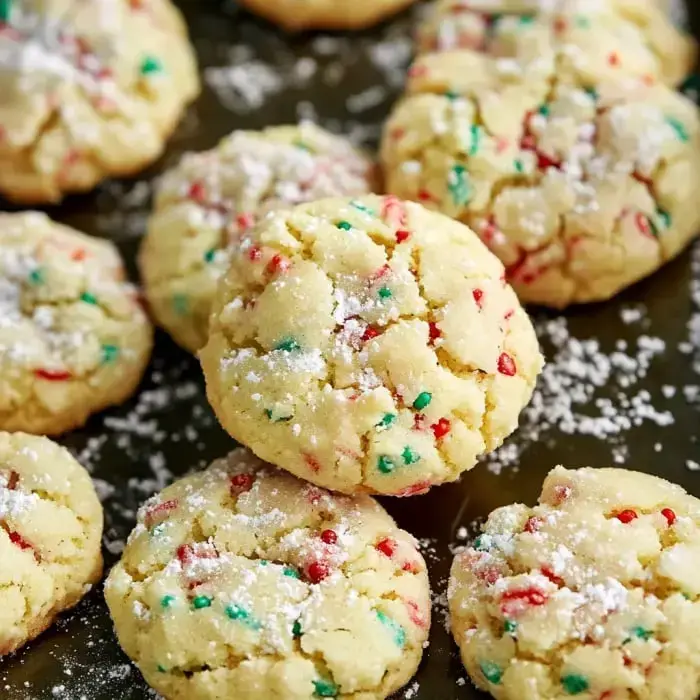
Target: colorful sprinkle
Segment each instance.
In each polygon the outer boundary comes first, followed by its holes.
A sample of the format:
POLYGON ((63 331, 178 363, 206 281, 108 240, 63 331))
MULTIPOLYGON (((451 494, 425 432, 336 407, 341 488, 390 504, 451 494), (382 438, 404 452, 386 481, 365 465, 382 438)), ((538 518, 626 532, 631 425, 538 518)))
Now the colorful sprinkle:
POLYGON ((378 296, 383 300, 390 299, 393 295, 392 291, 386 286, 382 286, 378 291, 378 296))
POLYGON ((206 203, 206 190, 203 183, 199 181, 195 181, 190 184, 187 193, 187 198, 201 205, 206 203))
POLYGON ((398 646, 402 648, 405 646, 406 638, 406 634, 404 628, 394 620, 381 611, 376 611, 376 615, 380 623, 389 629, 393 635, 394 643, 398 646))
POLYGON ((155 525, 159 524, 168 517, 171 512, 177 509, 179 503, 177 499, 171 499, 151 506, 147 509, 144 515, 144 523, 147 528, 150 529, 155 525))
POLYGON ((362 339, 363 342, 367 342, 375 338, 380 334, 378 330, 371 326, 367 326, 363 334, 362 339))
POLYGON ((443 335, 436 322, 429 322, 429 335, 430 341, 434 343, 438 339, 443 335))
POLYGON ((410 232, 402 229, 397 231, 395 235, 397 244, 401 244, 410 238, 410 232))
POLYGON ((0 0, 0 22, 9 22, 11 16, 12 10, 13 0, 0 0))
POLYGON ((305 463, 314 473, 318 473, 321 469, 322 465, 314 456, 308 453, 304 453, 303 458, 305 463))
POLYGON ((647 629, 641 626, 636 626, 630 629, 630 634, 631 636, 624 640, 622 644, 626 644, 632 641, 633 638, 639 639, 644 641, 648 641, 649 639, 653 638, 654 634, 653 631, 647 629))
POLYGON ((61 370, 38 369, 33 372, 37 378, 49 381, 65 381, 71 379, 72 376, 70 372, 61 370))
POLYGON ((275 347, 275 350, 289 352, 300 351, 301 347, 297 341, 293 338, 286 338, 278 343, 275 347))
POLYGON ((216 254, 217 250, 216 248, 212 248, 208 250, 207 250, 204 255, 204 260, 206 263, 210 263, 214 261, 216 254))
POLYGON ((172 595, 166 595, 161 598, 160 604, 162 608, 168 608, 176 601, 176 597, 172 595))
POLYGON ((262 256, 262 252, 259 246, 252 246, 248 252, 248 259, 252 262, 256 262, 260 260, 262 256))
POLYGON ((482 131, 478 125, 472 125, 470 128, 470 133, 471 143, 469 151, 469 155, 473 156, 477 154, 480 148, 481 135, 482 131))
POLYGON ((479 308, 479 309, 483 308, 483 302, 484 292, 480 289, 474 289, 472 293, 475 302, 479 308))
POLYGON ((297 638, 303 635, 301 624, 299 620, 298 620, 293 623, 292 630, 292 632, 293 636, 297 638))
POLYGON ((512 613, 516 613, 521 610, 523 605, 536 607, 544 605, 547 601, 547 597, 542 591, 535 587, 528 587, 528 588, 509 591, 503 594, 501 598, 501 610, 505 617, 513 617, 512 613))
POLYGON ((377 550, 389 558, 390 558, 394 555, 398 548, 398 543, 394 539, 390 538, 384 538, 375 544, 375 548, 377 550))
POLYGON ((156 58, 152 56, 146 56, 141 63, 139 70, 140 74, 146 76, 156 74, 162 72, 163 68, 162 63, 156 58))
POLYGON ((525 532, 532 533, 537 532, 541 528, 542 522, 541 518, 534 516, 528 518, 525 524, 524 529, 525 532))
POLYGON ((279 273, 283 274, 288 271, 291 266, 290 260, 279 254, 275 254, 271 259, 268 264, 266 269, 270 274, 274 274, 279 273))
POLYGON ((608 55, 608 62, 610 66, 616 67, 620 65, 620 57, 618 53, 614 51, 608 55))
POLYGON ((178 293, 178 294, 173 295, 172 302, 173 307, 175 311, 178 315, 187 315, 189 307, 189 302, 187 296, 183 294, 178 293))
POLYGON ((350 202, 350 206, 362 212, 370 215, 375 217, 375 212, 358 201, 354 200, 350 202))
POLYGON ((440 440, 449 434, 451 430, 451 425, 450 421, 446 418, 442 418, 436 423, 431 426, 434 436, 436 440, 440 440))
POLYGON ((242 622, 246 626, 254 630, 259 630, 262 626, 260 622, 255 619, 249 611, 242 607, 235 604, 232 604, 225 607, 225 614, 230 620, 242 622))
POLYGON ((656 213, 661 222, 663 228, 667 229, 671 226, 672 218, 670 214, 666 211, 662 209, 657 209, 656 213))
POLYGON ((344 220, 337 223, 336 226, 339 229, 347 231, 351 230, 353 227, 351 223, 347 221, 344 220))
POLYGON ((254 477, 250 474, 244 474, 233 475, 230 479, 230 490, 232 495, 238 495, 251 489, 254 482, 254 477))
POLYGON ((91 305, 97 305, 98 303, 97 298, 92 294, 88 292, 84 292, 80 297, 81 301, 91 305))
POLYGON ((110 364, 114 362, 119 358, 120 350, 118 346, 111 344, 106 344, 102 346, 102 362, 105 364, 110 364))
POLYGON ((275 423, 286 422, 292 419, 294 415, 277 415, 276 412, 271 409, 264 409, 264 413, 269 420, 275 423))
POLYGON ((330 570, 327 564, 317 561, 311 563, 307 568, 307 577, 312 584, 318 584, 330 575, 330 570))
POLYGON ((32 545, 26 540, 16 531, 11 531, 7 533, 11 542, 11 543, 17 546, 23 550, 27 550, 32 549, 32 545))
POLYGON ((519 174, 523 174, 524 170, 524 165, 522 161, 523 160, 517 159, 514 162, 514 167, 517 173, 519 174))
POLYGON ((634 520, 638 518, 638 514, 634 510, 630 509, 625 509, 619 513, 615 516, 618 520, 624 524, 629 524, 634 520))
POLYGON ((337 534, 334 530, 328 529, 321 532, 320 539, 326 544, 331 545, 335 545, 337 542, 337 534))
POLYGON ((421 392, 413 402, 413 408, 417 410, 422 410, 426 408, 430 404, 432 400, 432 394, 428 392, 421 392))
POLYGON ((388 413, 383 416, 383 417, 379 423, 377 423, 375 427, 378 429, 386 429, 392 426, 396 421, 398 417, 396 414, 388 413))
POLYGON ((517 368, 515 362, 511 356, 506 353, 502 353, 498 360, 498 372, 506 376, 515 376, 517 372, 517 368))
MULTIPOLYGON (((476 538, 473 544, 474 549, 478 551, 486 551, 490 548, 486 541, 486 537, 483 536, 483 535, 476 538)), ((489 539, 490 542, 490 536, 489 539)))
POLYGON ((243 230, 249 229, 253 227, 255 223, 255 218, 254 214, 250 213, 243 212, 236 216, 236 223, 239 228, 243 230))
POLYGON ((211 597, 203 595, 195 597, 192 601, 192 608, 196 610, 207 608, 209 608, 212 604, 213 599, 211 597))
POLYGON ((538 112, 541 115, 547 117, 550 115, 550 109, 549 105, 545 104, 544 104, 539 107, 538 112))
POLYGON ((409 446, 405 446, 401 455, 405 465, 410 465, 416 463, 421 459, 419 454, 409 446))
POLYGON ((332 698, 337 697, 339 690, 338 686, 333 683, 334 682, 323 680, 315 680, 313 683, 315 696, 323 698, 332 698))
POLYGON ((689 137, 687 129, 681 121, 674 117, 668 116, 666 119, 667 124, 674 130, 678 138, 683 142, 689 142, 689 137))
POLYGON ((283 576, 290 578, 299 579, 300 577, 299 572, 294 568, 289 566, 285 566, 283 570, 283 576))
POLYGON ((676 521, 677 517, 675 513, 672 509, 668 508, 661 509, 661 513, 667 521, 669 527, 674 525, 676 521))
POLYGON ((157 667, 157 670, 162 673, 166 673, 168 672, 166 668, 163 666, 159 664, 157 667))
POLYGON ((490 661, 480 662, 480 668, 485 678, 492 684, 500 684, 503 675, 500 667, 496 664, 490 661))
POLYGON ((511 620, 505 620, 503 629, 505 633, 514 637, 518 627, 517 623, 511 620))
POLYGON ((394 471, 396 467, 392 460, 386 456, 380 456, 377 463, 377 467, 380 472, 384 474, 388 474, 394 471))
POLYGON ((29 274, 29 282, 33 285, 38 285, 43 284, 45 279, 44 272, 41 268, 36 268, 38 269, 32 270, 29 274))
POLYGON ((463 205, 467 203, 471 196, 471 188, 469 184, 468 176, 465 167, 461 165, 457 165, 452 168, 448 178, 448 189, 455 205, 463 205))
POLYGON ((567 674, 561 678, 561 683, 565 691, 570 695, 576 695, 584 692, 589 689, 589 682, 584 676, 577 674, 567 674))

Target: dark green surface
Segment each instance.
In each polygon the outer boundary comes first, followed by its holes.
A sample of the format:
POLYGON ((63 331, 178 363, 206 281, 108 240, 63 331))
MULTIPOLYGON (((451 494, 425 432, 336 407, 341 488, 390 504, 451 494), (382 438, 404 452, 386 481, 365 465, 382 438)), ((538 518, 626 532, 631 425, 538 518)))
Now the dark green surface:
MULTIPOLYGON (((649 421, 608 441, 546 427, 534 441, 528 437, 539 421, 537 417, 524 418, 524 431, 512 441, 524 446, 517 469, 507 468, 498 476, 483 465, 464 476, 460 483, 433 490, 428 496, 384 503, 402 527, 429 541, 426 553, 434 590, 442 594, 457 530, 485 517, 493 508, 515 501, 534 503, 546 472, 558 462, 569 466, 612 465, 615 449, 626 448, 625 466, 675 480, 700 497, 700 473, 687 470, 686 460, 700 461, 700 448, 697 443, 700 407, 683 399, 682 387, 700 383, 691 366, 700 361, 700 349, 694 348, 695 356, 678 352, 678 344, 688 339, 687 324, 694 309, 690 300, 691 256, 687 254, 610 304, 576 310, 567 314, 569 333, 579 339, 599 338, 602 349, 609 354, 620 337, 634 343, 644 334, 665 339, 667 349, 653 360, 647 377, 630 390, 613 381, 595 391, 595 397, 609 397, 620 403, 619 392, 631 397, 647 388, 654 408, 672 411, 676 423, 664 428, 649 421), (627 325, 621 321, 621 308, 644 308, 644 321, 627 325), (679 389, 672 400, 661 397, 663 384, 679 389), (660 454, 653 450, 657 442, 664 446, 660 454)), ((328 56, 320 59, 314 37, 285 38, 263 23, 257 23, 214 1, 182 0, 203 66, 231 64, 227 51, 232 42, 256 46, 256 57, 283 72, 295 58, 313 54, 321 64, 316 76, 302 87, 292 87, 266 99, 263 108, 248 112, 227 110, 208 89, 204 93, 172 143, 163 164, 145 175, 150 177, 175 161, 182 150, 208 148, 233 128, 254 128, 297 120, 297 104, 304 99, 314 104, 322 122, 336 129, 349 128, 354 120, 377 125, 391 106, 391 95, 375 108, 356 116, 346 113, 345 98, 386 80, 367 57, 366 49, 377 40, 405 33, 410 23, 407 15, 383 29, 342 40, 328 56), (323 70, 338 61, 349 69, 335 91, 323 83, 323 70)), ((113 411, 92 421, 86 429, 62 440, 80 454, 94 437, 104 441, 90 450, 94 476, 116 487, 113 495, 106 499, 107 542, 125 538, 133 523, 133 509, 157 487, 149 460, 155 454, 175 476, 218 457, 231 447, 231 441, 219 430, 204 399, 198 364, 159 334, 154 360, 140 400, 113 411), (142 435, 114 423, 114 418, 134 420, 137 414, 143 427, 153 420, 161 435, 145 429, 142 435), (163 395, 156 390, 160 387, 177 387, 163 395)), ((129 666, 113 636, 100 590, 95 590, 79 608, 19 654, 0 662, 0 697, 4 700, 65 698, 95 700, 136 700, 151 696, 136 670, 129 666)), ((89 196, 74 197, 50 213, 62 221, 117 242, 132 266, 146 203, 123 200, 114 183, 89 196)), ((465 677, 443 622, 443 605, 436 605, 430 647, 416 679, 420 685, 415 700, 457 700, 485 698, 469 685, 457 686, 456 679, 465 677)), ((537 314, 539 328, 554 315, 537 314)), ((598 416, 598 408, 577 408, 598 416)), ((130 192, 132 184, 125 182, 123 192, 130 192)))

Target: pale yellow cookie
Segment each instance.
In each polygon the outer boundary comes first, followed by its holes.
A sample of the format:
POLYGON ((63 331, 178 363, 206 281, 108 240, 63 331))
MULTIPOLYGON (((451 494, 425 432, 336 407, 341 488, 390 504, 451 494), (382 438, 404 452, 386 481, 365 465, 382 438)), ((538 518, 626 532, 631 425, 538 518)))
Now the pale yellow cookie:
POLYGON ((53 222, 42 213, 0 214, 0 429, 45 434, 59 434, 83 425, 91 414, 124 401, 136 390, 150 357, 152 342, 152 328, 139 302, 137 291, 123 280, 124 272, 118 252, 111 243, 87 236, 53 222))
POLYGON ((3 3, 0 14, 0 194, 20 203, 57 202, 67 193, 90 190, 106 177, 128 175, 139 171, 157 158, 187 105, 200 91, 194 55, 178 10, 167 0, 27 0, 3 3))
POLYGON ((575 66, 521 72, 508 63, 464 50, 423 56, 413 68, 407 96, 396 107, 384 130, 382 154, 387 190, 405 199, 414 199, 470 225, 505 265, 507 276, 522 300, 561 308, 570 304, 607 299, 675 257, 700 230, 700 209, 694 204, 700 185, 700 122, 695 104, 660 83, 652 86, 637 82, 600 80, 575 66))
POLYGON ((364 194, 374 190, 374 167, 371 160, 345 140, 308 122, 297 126, 272 127, 259 132, 237 131, 226 137, 214 150, 185 156, 178 166, 166 174, 158 189, 154 212, 149 221, 148 232, 140 253, 140 267, 149 304, 157 320, 183 347, 194 352, 206 343, 209 316, 218 280, 228 266, 229 245, 236 245, 241 236, 269 211, 326 197, 364 194))
POLYGON ((696 46, 692 38, 676 28, 659 8, 656 0, 493 0, 439 0, 419 28, 417 39, 420 51, 443 51, 464 48, 482 51, 496 57, 516 59, 520 64, 538 63, 544 60, 593 65, 598 72, 620 77, 634 75, 648 81, 661 81, 674 86, 686 78, 694 66, 696 46))
POLYGON ((425 563, 412 536, 398 528, 388 514, 370 497, 351 498, 330 494, 261 462, 241 448, 202 472, 177 482, 143 505, 120 562, 113 568, 104 590, 121 645, 150 684, 168 700, 272 700, 314 700, 318 698, 382 700, 408 682, 418 668, 430 627, 430 591, 425 563))
POLYGON ((344 30, 360 29, 373 25, 413 4, 417 0, 358 0, 354 2, 347 0, 241 0, 241 5, 290 31, 298 31, 310 29, 323 29, 344 30))
POLYGON ((15 650, 44 631, 62 611, 74 606, 100 577, 102 569, 101 540, 103 524, 102 509, 88 474, 65 449, 45 438, 16 433, 0 432, 0 657, 15 650))
POLYGON ((504 282, 502 265, 467 227, 417 205, 390 197, 366 196, 354 200, 328 199, 269 216, 239 245, 213 305, 209 342, 200 353, 210 401, 225 429, 260 457, 313 482, 338 491, 406 495, 423 492, 435 484, 453 480, 475 465, 478 456, 497 447, 516 428, 520 411, 529 400, 542 362, 533 328, 511 288, 504 282))
POLYGON ((700 501, 673 484, 646 474, 616 469, 582 469, 570 471, 557 466, 546 478, 538 507, 514 505, 494 510, 474 544, 459 553, 454 561, 448 594, 452 628, 466 667, 476 685, 500 700, 551 700, 696 700, 700 693, 700 501))

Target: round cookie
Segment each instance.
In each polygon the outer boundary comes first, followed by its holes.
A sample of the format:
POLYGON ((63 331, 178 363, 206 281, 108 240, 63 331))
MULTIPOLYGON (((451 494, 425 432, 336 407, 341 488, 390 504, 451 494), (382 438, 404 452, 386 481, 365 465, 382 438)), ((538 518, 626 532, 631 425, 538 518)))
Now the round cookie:
POLYGON ((522 300, 556 307, 607 299, 676 256, 700 230, 700 210, 693 204, 700 184, 700 122, 695 104, 661 84, 599 81, 586 72, 568 75, 560 65, 557 72, 515 72, 484 55, 464 50, 424 56, 413 68, 408 95, 399 103, 385 128, 382 149, 388 191, 404 198, 414 199, 470 225, 506 266, 507 277, 522 300))
POLYGON ((136 290, 123 280, 124 272, 117 250, 111 243, 87 236, 53 222, 43 213, 0 214, 0 429, 45 434, 59 434, 83 425, 91 414, 124 401, 136 390, 149 359, 152 343, 152 328, 139 302, 136 290))
POLYGON ((187 105, 200 91, 195 60, 180 13, 168 0, 41 0, 3 3, 0 9, 0 148, 0 194, 19 203, 58 202, 67 193, 87 191, 109 176, 125 176, 139 171, 158 158, 187 105))
POLYGON ((364 194, 373 190, 374 180, 373 162, 347 141, 307 122, 297 126, 272 127, 259 132, 236 130, 211 151, 186 155, 178 166, 165 175, 157 193, 154 212, 148 224, 148 232, 140 254, 140 267, 149 304, 158 322, 184 347, 193 353, 206 343, 209 316, 218 280, 228 266, 228 245, 234 243, 258 220, 272 210, 326 197, 364 194))
POLYGON ((694 40, 673 25, 654 0, 558 0, 544 2, 533 0, 440 0, 418 28, 417 40, 420 51, 443 51, 463 48, 483 51, 495 57, 516 59, 525 63, 556 59, 562 61, 588 62, 613 75, 633 75, 649 81, 660 81, 676 86, 689 75, 694 65, 696 48, 694 40))
POLYGON ((311 29, 351 30, 369 27, 413 4, 417 0, 358 0, 354 2, 340 2, 332 0, 241 0, 241 5, 290 31, 299 31, 311 29))
POLYGON ((419 205, 374 195, 351 200, 332 198, 271 215, 240 244, 215 300, 208 343, 200 353, 210 402, 227 432, 261 457, 305 479, 340 492, 412 495, 453 479, 474 466, 479 455, 494 449, 516 428, 520 411, 530 399, 542 362, 532 324, 503 278, 503 267, 468 228, 419 205))
POLYGON ((582 469, 570 471, 557 467, 546 478, 538 507, 514 505, 494 510, 474 544, 459 553, 454 561, 448 594, 453 632, 473 682, 500 700, 545 700, 575 697, 581 700, 695 700, 700 693, 700 644, 697 632, 700 622, 700 502, 677 486, 656 477, 618 469, 582 469))
POLYGON ((102 571, 101 539, 103 524, 103 512, 89 475, 66 450, 46 438, 17 433, 0 432, 0 657, 10 653, 43 632, 61 612, 75 605, 99 579, 102 571))
POLYGON ((143 505, 120 562, 112 569, 104 590, 121 645, 141 670, 149 684, 169 700, 210 700, 227 697, 242 700, 341 698, 361 700, 382 700, 408 682, 419 666, 430 625, 430 592, 425 563, 411 535, 397 528, 390 516, 370 497, 350 498, 331 494, 266 465, 241 448, 202 472, 177 482, 143 505))

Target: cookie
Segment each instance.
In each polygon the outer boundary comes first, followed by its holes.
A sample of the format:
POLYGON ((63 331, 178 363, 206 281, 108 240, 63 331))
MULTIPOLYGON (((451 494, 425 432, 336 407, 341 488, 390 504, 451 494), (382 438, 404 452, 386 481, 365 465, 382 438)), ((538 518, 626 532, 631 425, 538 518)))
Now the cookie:
POLYGON ((228 266, 228 248, 269 211, 325 197, 369 193, 373 188, 373 163, 345 140, 309 123, 296 126, 272 127, 259 132, 237 131, 226 137, 214 150, 185 156, 179 165, 165 175, 157 193, 154 212, 148 224, 148 232, 140 254, 140 266, 150 307, 159 323, 185 348, 194 352, 206 343, 209 316, 218 280, 228 266))
POLYGON ((700 695, 700 660, 697 631, 700 621, 700 501, 677 486, 651 475, 616 469, 582 469, 570 471, 557 466, 546 478, 538 506, 531 508, 518 504, 494 510, 474 544, 457 555, 453 565, 448 594, 452 627, 466 667, 474 683, 500 700, 543 700, 575 697, 583 700, 656 699, 694 700, 700 695))
POLYGON ((241 0, 241 5, 290 31, 299 31, 313 29, 349 30, 366 28, 375 24, 413 4, 417 0, 359 0, 355 2, 338 2, 338 0, 241 0))
POLYGON ((99 579, 102 571, 101 540, 103 524, 103 512, 89 475, 66 450, 46 438, 17 433, 0 433, 0 657, 10 653, 43 632, 61 612, 75 605, 99 579))
POLYGON ((384 131, 382 154, 388 191, 407 199, 414 199, 470 225, 505 265, 507 276, 522 301, 558 307, 607 299, 675 257, 700 230, 700 212, 694 203, 700 183, 700 122, 695 104, 664 85, 598 80, 585 72, 567 75, 562 65, 556 70, 527 71, 477 53, 464 50, 424 56, 413 68, 407 96, 398 104, 384 131))
POLYGON ((167 0, 47 0, 1 3, 0 15, 0 194, 21 204, 59 202, 65 194, 90 190, 107 177, 134 174, 156 160, 163 151, 164 143, 177 124, 187 104, 199 93, 199 80, 194 56, 179 11, 167 0))
POLYGON ((562 0, 547 1, 533 0, 440 0, 418 28, 417 39, 420 52, 443 51, 465 48, 485 52, 495 57, 516 59, 521 63, 539 63, 553 60, 566 63, 591 64, 591 70, 616 76, 632 75, 650 82, 660 81, 676 86, 692 72, 696 55, 696 46, 693 39, 674 26, 655 0, 562 0))
POLYGON ((123 280, 124 271, 117 250, 111 243, 87 236, 53 222, 42 213, 0 214, 0 429, 54 435, 82 426, 91 414, 124 401, 136 390, 148 362, 152 345, 152 328, 140 304, 136 290, 123 280))
POLYGON ((408 495, 424 492, 433 485, 452 480, 475 465, 478 455, 495 448, 516 428, 520 411, 529 400, 542 362, 533 328, 511 288, 503 280, 503 267, 467 227, 413 203, 404 203, 393 197, 324 200, 271 215, 240 244, 214 302, 208 343, 200 353, 209 399, 226 431, 260 457, 318 485, 342 492, 408 495))
POLYGON ((425 563, 412 536, 398 528, 388 514, 370 497, 348 498, 319 489, 261 462, 241 448, 202 472, 177 482, 143 505, 120 562, 112 569, 104 590, 121 645, 151 685, 167 699, 206 700, 217 698, 307 700, 327 698, 383 699, 408 682, 418 667, 430 626, 430 592, 425 563))

